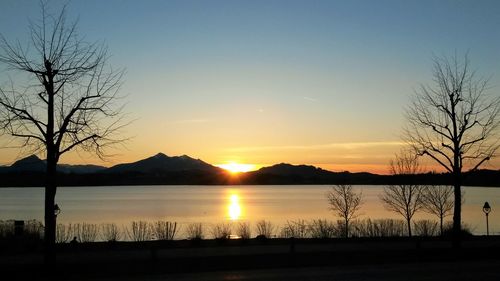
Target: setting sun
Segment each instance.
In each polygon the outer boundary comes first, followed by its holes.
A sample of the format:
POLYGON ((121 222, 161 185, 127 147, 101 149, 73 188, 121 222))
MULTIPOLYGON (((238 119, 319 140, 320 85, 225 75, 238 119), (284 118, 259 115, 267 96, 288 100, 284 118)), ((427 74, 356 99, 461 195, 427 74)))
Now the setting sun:
POLYGON ((251 171, 256 169, 256 166, 252 164, 242 164, 234 162, 230 162, 226 164, 222 164, 216 165, 219 167, 228 171, 232 173, 236 173, 245 172, 251 171))

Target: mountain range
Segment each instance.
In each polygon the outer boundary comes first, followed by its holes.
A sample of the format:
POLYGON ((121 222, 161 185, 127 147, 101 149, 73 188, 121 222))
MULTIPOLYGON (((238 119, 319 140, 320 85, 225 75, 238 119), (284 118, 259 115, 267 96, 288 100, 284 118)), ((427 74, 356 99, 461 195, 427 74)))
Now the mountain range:
MULTIPOLYGON (((32 155, 17 161, 10 166, 4 167, 0 167, 0 173, 17 172, 44 172, 46 169, 46 161, 41 159, 35 155, 32 155)), ((93 173, 105 170, 106 167, 95 165, 79 165, 59 164, 57 168, 58 172, 71 173, 83 173, 81 174, 89 173, 93 173)))
MULTIPOLYGON (((418 182, 424 184, 449 184, 451 180, 450 174, 430 173, 408 176, 397 176, 381 175, 364 172, 358 173, 328 171, 320 168, 308 165, 294 165, 282 163, 245 173, 232 174, 225 170, 207 163, 199 159, 195 159, 186 155, 169 157, 161 152, 153 156, 135 162, 119 164, 108 168, 96 165, 79 165, 59 164, 57 168, 59 185, 64 186, 96 186, 119 185, 196 184, 204 185, 245 184, 261 185, 266 184, 337 184, 341 183, 378 185, 385 184, 395 184, 409 182, 418 182)), ((45 181, 46 162, 34 155, 17 161, 10 166, 0 167, 0 186, 41 186, 45 181)), ((480 170, 467 174, 464 181, 464 185, 491 186, 500 186, 500 170, 480 170)))

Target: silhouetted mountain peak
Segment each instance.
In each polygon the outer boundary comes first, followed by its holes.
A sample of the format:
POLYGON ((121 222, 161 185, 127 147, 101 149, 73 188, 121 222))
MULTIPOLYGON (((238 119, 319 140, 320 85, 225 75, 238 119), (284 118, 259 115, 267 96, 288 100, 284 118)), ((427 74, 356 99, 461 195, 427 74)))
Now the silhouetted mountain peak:
POLYGON ((163 153, 160 152, 155 155, 151 157, 157 159, 162 159, 169 158, 168 156, 163 153))
MULTIPOLYGON (((9 167, 3 167, 3 172, 46 172, 46 160, 40 159, 37 155, 32 155, 25 158, 19 160, 15 162, 9 167)), ((57 164, 57 172, 68 173, 78 173, 80 174, 93 173, 104 170, 106 168, 101 166, 95 165, 79 165, 61 164, 57 164)))
POLYGON ((40 163, 45 161, 41 160, 38 156, 34 155, 29 155, 31 156, 26 157, 15 162, 10 166, 12 167, 27 164, 40 163))
POLYGON ((19 160, 13 163, 10 167, 11 170, 20 171, 41 171, 45 170, 46 165, 44 160, 41 160, 38 156, 34 155, 32 155, 25 158, 19 160))
POLYGON ((207 171, 215 171, 220 169, 198 159, 194 159, 186 155, 169 157, 163 153, 159 153, 155 155, 135 162, 116 165, 108 169, 107 172, 139 172, 143 173, 160 172, 167 172, 190 171, 196 170, 207 171))

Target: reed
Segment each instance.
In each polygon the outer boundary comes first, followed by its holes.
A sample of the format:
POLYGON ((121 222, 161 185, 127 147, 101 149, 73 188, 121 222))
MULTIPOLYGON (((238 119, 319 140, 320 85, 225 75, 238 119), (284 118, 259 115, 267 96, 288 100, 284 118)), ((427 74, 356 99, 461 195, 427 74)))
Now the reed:
POLYGON ((318 220, 313 220, 309 225, 309 229, 310 237, 313 238, 318 238, 322 239, 333 238, 335 237, 335 227, 333 223, 328 221, 325 219, 316 219, 318 220))
POLYGON ((102 238, 104 241, 113 242, 119 241, 123 235, 122 234, 122 233, 116 224, 112 223, 104 223, 100 225, 102 238))
POLYGON ((71 224, 66 225, 66 224, 59 223, 56 227, 56 243, 67 243, 73 236, 73 225, 71 224))
POLYGON ((129 239, 132 241, 140 242, 145 241, 151 240, 151 230, 148 223, 145 221, 132 221, 130 227, 131 228, 126 228, 125 230, 129 239))
POLYGON ((212 226, 211 231, 212 237, 215 239, 229 239, 231 234, 232 226, 230 223, 219 223, 212 226))
POLYGON ((274 232, 276 227, 269 221, 263 220, 261 220, 256 223, 256 232, 258 237, 269 238, 273 237, 274 232))
POLYGON ((151 223, 151 230, 154 237, 158 240, 174 240, 174 238, 178 230, 177 224, 176 222, 162 221, 157 221, 153 223, 151 223))
POLYGON ((438 222, 431 220, 419 220, 414 222, 414 227, 415 235, 425 237, 435 236, 439 234, 439 229, 438 222))
POLYGON ((304 220, 298 220, 296 221, 287 221, 287 222, 281 229, 280 233, 280 237, 285 238, 305 238, 309 237, 309 224, 304 220))
POLYGON ((99 235, 99 227, 97 224, 83 223, 78 223, 74 225, 74 234, 77 238, 79 242, 84 242, 82 243, 91 242, 95 242, 97 239, 99 235))

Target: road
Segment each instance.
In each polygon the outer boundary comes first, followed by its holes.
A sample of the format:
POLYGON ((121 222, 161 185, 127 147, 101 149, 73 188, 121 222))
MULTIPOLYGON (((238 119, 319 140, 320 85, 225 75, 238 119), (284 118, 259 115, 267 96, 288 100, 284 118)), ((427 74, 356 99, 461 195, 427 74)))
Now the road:
MULTIPOLYGON (((217 280, 240 281, 314 281, 328 281, 332 280, 339 281, 363 281, 367 280, 378 281, 397 281, 401 280, 410 281, 427 281, 434 280, 445 281, 449 280, 458 281, 471 281, 484 280, 489 281, 500 280, 500 263, 496 260, 490 260, 486 261, 450 262, 415 263, 407 264, 394 264, 351 266, 309 267, 256 270, 224 271, 213 272, 155 275, 141 275, 117 278, 87 279, 92 280, 109 281, 113 280, 136 281, 213 281, 217 280)), ((74 279, 75 281, 86 279, 74 279)))

